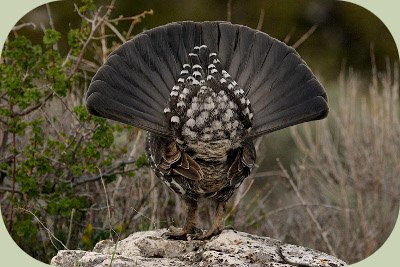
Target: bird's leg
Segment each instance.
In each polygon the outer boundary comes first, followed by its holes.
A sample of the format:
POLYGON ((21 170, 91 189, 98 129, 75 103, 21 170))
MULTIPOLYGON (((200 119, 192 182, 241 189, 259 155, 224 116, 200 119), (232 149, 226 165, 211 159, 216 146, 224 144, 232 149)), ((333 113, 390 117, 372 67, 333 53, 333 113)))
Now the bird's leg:
POLYGON ((197 203, 195 200, 189 199, 184 199, 185 204, 186 202, 187 208, 187 213, 186 222, 183 228, 179 228, 172 226, 169 227, 169 231, 164 234, 169 238, 174 239, 187 239, 187 235, 190 234, 194 234, 201 230, 196 228, 197 218, 197 203))
POLYGON ((199 235, 195 235, 194 234, 193 239, 202 240, 208 239, 213 236, 217 235, 223 231, 224 230, 225 216, 225 212, 226 202, 217 202, 217 204, 215 216, 214 221, 211 226, 206 233, 199 235))

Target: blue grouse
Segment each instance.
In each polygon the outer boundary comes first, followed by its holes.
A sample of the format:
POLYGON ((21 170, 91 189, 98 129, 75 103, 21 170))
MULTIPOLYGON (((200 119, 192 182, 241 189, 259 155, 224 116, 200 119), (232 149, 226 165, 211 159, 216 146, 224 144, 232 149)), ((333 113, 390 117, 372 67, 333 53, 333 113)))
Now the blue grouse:
POLYGON ((147 131, 146 149, 151 166, 158 178, 171 189, 182 197, 188 208, 186 222, 182 228, 171 227, 167 235, 172 238, 186 238, 188 234, 197 239, 206 239, 221 232, 224 226, 224 215, 225 203, 248 175, 255 163, 256 156, 253 140, 261 135, 303 122, 325 118, 328 112, 327 97, 322 86, 294 49, 262 32, 227 22, 175 22, 143 32, 114 51, 93 78, 86 95, 87 107, 90 113, 141 128, 147 131), (203 233, 196 228, 197 203, 200 198, 210 198, 217 203, 214 221, 208 231, 203 233))

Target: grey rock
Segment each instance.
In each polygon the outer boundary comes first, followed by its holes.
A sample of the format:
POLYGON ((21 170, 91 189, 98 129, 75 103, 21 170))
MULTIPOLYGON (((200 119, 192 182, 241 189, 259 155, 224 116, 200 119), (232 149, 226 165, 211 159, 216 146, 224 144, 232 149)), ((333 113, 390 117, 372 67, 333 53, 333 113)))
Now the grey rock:
POLYGON ((332 267, 336 267, 348 265, 345 262, 340 260, 335 257, 322 252, 299 246, 295 245, 288 244, 284 244, 280 246, 281 253, 285 261, 295 265, 303 265, 313 267, 323 266, 332 267))
POLYGON ((346 263, 328 254, 307 248, 283 243, 275 239, 253 235, 232 230, 225 230, 219 235, 207 241, 191 241, 171 240, 164 238, 165 229, 134 233, 117 243, 110 240, 104 240, 97 243, 93 251, 71 250, 60 250, 52 260, 50 265, 66 267, 74 266, 87 267, 109 267, 112 260, 112 267, 141 266, 148 267, 153 266, 157 267, 166 266, 200 266, 204 267, 213 266, 257 266, 278 267, 303 266, 344 266, 346 263))

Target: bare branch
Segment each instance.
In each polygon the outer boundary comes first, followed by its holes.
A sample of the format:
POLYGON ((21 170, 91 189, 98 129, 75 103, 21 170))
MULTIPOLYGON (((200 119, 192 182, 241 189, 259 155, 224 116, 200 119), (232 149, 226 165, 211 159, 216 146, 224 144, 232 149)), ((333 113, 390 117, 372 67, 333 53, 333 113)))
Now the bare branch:
POLYGON ((80 17, 88 22, 92 24, 94 21, 95 20, 90 19, 82 14, 80 11, 78 6, 74 3, 74 6, 75 10, 80 17))
POLYGON ((254 179, 251 179, 249 184, 245 190, 244 191, 239 198, 235 198, 232 209, 229 212, 225 217, 225 221, 226 220, 233 214, 234 214, 239 204, 242 200, 247 194, 251 188, 254 182, 254 179))
POLYGON ((292 36, 295 31, 295 27, 294 26, 286 36, 283 41, 284 43, 288 44, 288 43, 290 40, 292 36))
POLYGON ((13 188, 2 186, 0 186, 0 191, 7 192, 12 192, 20 194, 22 194, 22 192, 16 188, 15 187, 13 191, 13 188))
POLYGON ((228 0, 227 3, 227 21, 230 22, 231 22, 232 16, 232 0, 228 0))
MULTIPOLYGON (((113 176, 119 174, 124 174, 128 172, 128 171, 125 170, 117 171, 116 170, 125 166, 125 165, 132 164, 133 164, 137 161, 125 161, 127 162, 122 161, 124 162, 119 162, 116 166, 112 167, 109 169, 105 171, 100 175, 90 176, 86 176, 78 178, 77 180, 73 182, 73 186, 77 186, 85 183, 97 181, 105 177, 108 177, 113 176)), ((129 170, 131 171, 135 171, 138 169, 132 169, 134 170, 129 170)))
POLYGON ((112 23, 120 21, 128 20, 132 20, 140 23, 141 19, 145 18, 146 15, 153 15, 154 13, 154 12, 151 8, 150 10, 146 10, 139 14, 134 16, 126 17, 121 16, 117 18, 113 19, 110 19, 109 22, 113 22, 112 23))
POLYGON ((112 24, 107 21, 104 22, 106 26, 112 30, 121 41, 123 43, 127 42, 126 41, 126 40, 122 35, 112 24))
MULTIPOLYGON (((93 20, 87 20, 92 23, 91 31, 87 39, 83 45, 79 55, 76 62, 67 78, 69 79, 73 78, 72 77, 77 71, 79 67, 85 53, 87 47, 92 40, 94 34, 98 28, 102 23, 106 22, 114 7, 115 1, 116 0, 112 0, 110 4, 107 9, 106 13, 103 17, 99 18, 99 14, 101 10, 101 6, 95 14, 93 20)), ((80 14, 80 16, 82 16, 87 19, 87 18, 80 14)))
POLYGON ((41 220, 32 212, 28 210, 21 207, 17 208, 23 211, 32 215, 40 224, 46 231, 48 234, 50 240, 54 247, 58 250, 57 246, 54 243, 53 239, 54 239, 60 243, 63 247, 64 249, 68 250, 68 249, 64 243, 60 240, 50 231, 48 227, 47 228, 41 220))
POLYGON ((263 9, 261 9, 260 12, 259 20, 256 28, 257 30, 261 30, 263 25, 265 13, 265 10, 263 9))
MULTIPOLYGON (((107 37, 105 33, 105 26, 106 25, 102 24, 100 30, 102 36, 101 36, 100 40, 102 52, 102 62, 103 64, 106 60, 107 56, 107 37)), ((86 86, 85 87, 86 89, 86 86)))
POLYGON ((125 39, 131 38, 130 37, 132 32, 135 25, 141 22, 146 16, 147 15, 153 15, 154 13, 152 9, 148 10, 150 11, 143 11, 142 13, 132 17, 126 17, 132 19, 132 21, 129 29, 128 30, 127 35, 126 33, 125 39))
POLYGON ((17 31, 25 27, 31 27, 35 30, 37 26, 32 22, 27 22, 29 23, 24 23, 17 25, 12 28, 12 31, 17 31))
POLYGON ((72 232, 73 219, 74 217, 75 212, 75 208, 74 207, 71 211, 70 222, 69 221, 68 233, 66 243, 66 247, 70 246, 69 245, 70 240, 72 232))
MULTIPOLYGON (((50 27, 55 31, 54 21, 53 20, 50 8, 50 6, 47 2, 46 4, 47 14, 48 14, 50 27)), ((58 51, 58 43, 56 42, 53 46, 54 49, 58 51)))
POLYGON ((252 175, 253 178, 267 177, 276 176, 281 176, 282 174, 282 172, 280 171, 266 171, 262 172, 259 172, 252 175))
POLYGON ((28 114, 43 106, 47 101, 48 100, 53 96, 53 92, 51 92, 40 102, 35 105, 28 108, 24 110, 15 112, 12 113, 13 116, 23 116, 28 114))
POLYGON ((294 44, 291 46, 295 49, 297 48, 305 41, 311 36, 318 27, 318 24, 316 24, 312 26, 305 34, 301 36, 299 40, 294 44))
POLYGON ((109 199, 107 191, 104 180, 103 179, 101 170, 98 166, 97 169, 99 170, 99 174, 103 188, 105 194, 106 200, 107 211, 108 217, 108 221, 110 232, 109 236, 110 240, 112 238, 112 234, 111 229, 112 229, 111 222, 111 213, 110 208, 109 199))

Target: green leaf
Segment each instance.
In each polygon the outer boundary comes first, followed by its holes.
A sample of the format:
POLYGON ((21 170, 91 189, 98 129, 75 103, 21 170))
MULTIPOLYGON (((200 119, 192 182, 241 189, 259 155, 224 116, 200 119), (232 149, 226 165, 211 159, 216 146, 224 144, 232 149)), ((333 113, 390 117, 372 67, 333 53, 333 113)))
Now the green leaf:
POLYGON ((43 41, 44 44, 48 45, 52 45, 56 43, 61 38, 61 34, 59 32, 52 29, 47 29, 44 34, 43 41))
POLYGON ((136 161, 136 166, 137 168, 141 168, 145 166, 149 166, 148 160, 146 154, 142 154, 136 161))

